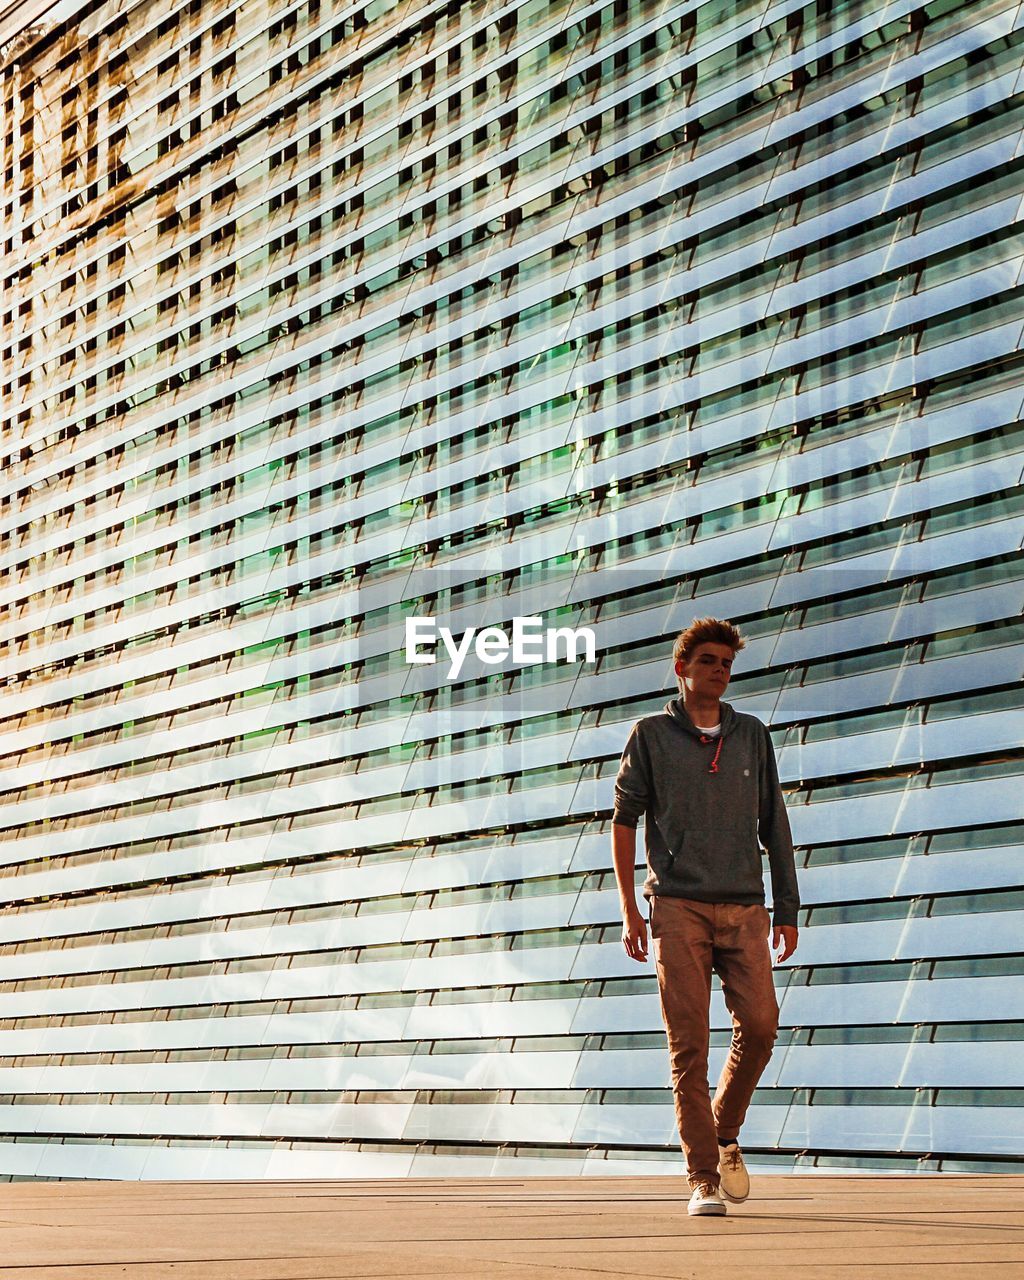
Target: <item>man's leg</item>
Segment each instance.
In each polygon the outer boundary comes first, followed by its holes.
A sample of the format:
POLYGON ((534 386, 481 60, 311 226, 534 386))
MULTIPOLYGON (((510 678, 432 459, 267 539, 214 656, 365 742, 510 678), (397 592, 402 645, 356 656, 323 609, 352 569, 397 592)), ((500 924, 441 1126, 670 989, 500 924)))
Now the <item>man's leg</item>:
POLYGON ((777 1032, 779 1012, 773 981, 771 953, 769 945, 770 916, 765 907, 720 903, 716 908, 713 964, 722 981, 724 1000, 732 1016, 733 1030, 730 1050, 719 1079, 712 1105, 718 1137, 732 1140, 738 1136, 753 1092, 770 1058, 777 1032))
POLYGON ((671 1064, 676 1119, 691 1188, 704 1181, 718 1187, 718 1145, 709 1094, 708 1071, 709 1017, 714 905, 674 897, 660 896, 651 900, 650 926, 659 985, 662 1015, 666 1029, 671 1064))

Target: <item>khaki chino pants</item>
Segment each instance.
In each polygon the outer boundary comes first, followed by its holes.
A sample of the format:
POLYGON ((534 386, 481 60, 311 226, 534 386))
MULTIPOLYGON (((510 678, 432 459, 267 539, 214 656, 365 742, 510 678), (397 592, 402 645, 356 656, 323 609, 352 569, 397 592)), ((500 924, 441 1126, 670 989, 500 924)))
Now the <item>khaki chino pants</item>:
POLYGON ((769 941, 770 915, 765 906, 709 903, 663 895, 650 897, 650 927, 671 1063, 676 1118, 691 1188, 704 1181, 718 1186, 719 1138, 737 1138, 753 1092, 769 1060, 777 1032, 779 1011, 774 989, 769 941), (709 1096, 708 1068, 711 980, 712 969, 719 974, 733 1026, 731 1046, 712 1101, 709 1096))

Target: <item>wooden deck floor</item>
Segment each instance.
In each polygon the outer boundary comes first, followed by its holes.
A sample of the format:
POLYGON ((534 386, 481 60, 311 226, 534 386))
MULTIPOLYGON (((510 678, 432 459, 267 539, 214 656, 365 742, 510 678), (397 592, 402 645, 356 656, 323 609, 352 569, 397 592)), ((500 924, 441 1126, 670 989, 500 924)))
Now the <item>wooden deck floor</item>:
POLYGON ((320 1280, 327 1277, 469 1277, 485 1280, 577 1280, 582 1277, 706 1277, 724 1280, 842 1277, 847 1280, 900 1275, 907 1279, 1024 1278, 1024 1176, 887 1177, 883 1176, 754 1176, 751 1198, 719 1219, 691 1219, 685 1213, 686 1187, 682 1177, 356 1180, 293 1182, 118 1182, 8 1183, 3 1190, 1 1278, 9 1280, 107 1280, 320 1280))

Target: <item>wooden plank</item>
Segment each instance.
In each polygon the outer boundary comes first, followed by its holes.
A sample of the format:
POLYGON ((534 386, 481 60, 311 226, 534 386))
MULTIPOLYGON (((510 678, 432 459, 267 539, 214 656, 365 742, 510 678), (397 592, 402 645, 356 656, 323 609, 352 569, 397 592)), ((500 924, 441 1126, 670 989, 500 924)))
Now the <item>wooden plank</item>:
POLYGON ((749 1280, 780 1270, 819 1280, 889 1277, 895 1265, 934 1280, 1024 1274, 1024 1175, 856 1176, 777 1175, 752 1178, 752 1197, 722 1218, 688 1218, 686 1179, 666 1176, 628 1178, 398 1179, 291 1182, 21 1182, 5 1186, 3 1280, 97 1280, 129 1274, 141 1280, 360 1280, 388 1276, 560 1280, 642 1274, 674 1280, 722 1271, 733 1280, 749 1280))

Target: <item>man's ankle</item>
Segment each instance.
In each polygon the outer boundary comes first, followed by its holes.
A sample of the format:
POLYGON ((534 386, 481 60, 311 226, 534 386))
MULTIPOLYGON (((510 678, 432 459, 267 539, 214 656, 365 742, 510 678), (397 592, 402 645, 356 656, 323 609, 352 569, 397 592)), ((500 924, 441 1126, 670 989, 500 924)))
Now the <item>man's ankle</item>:
POLYGON ((722 1147, 738 1143, 738 1134, 736 1137, 726 1138, 718 1137, 717 1141, 719 1146, 722 1147))

